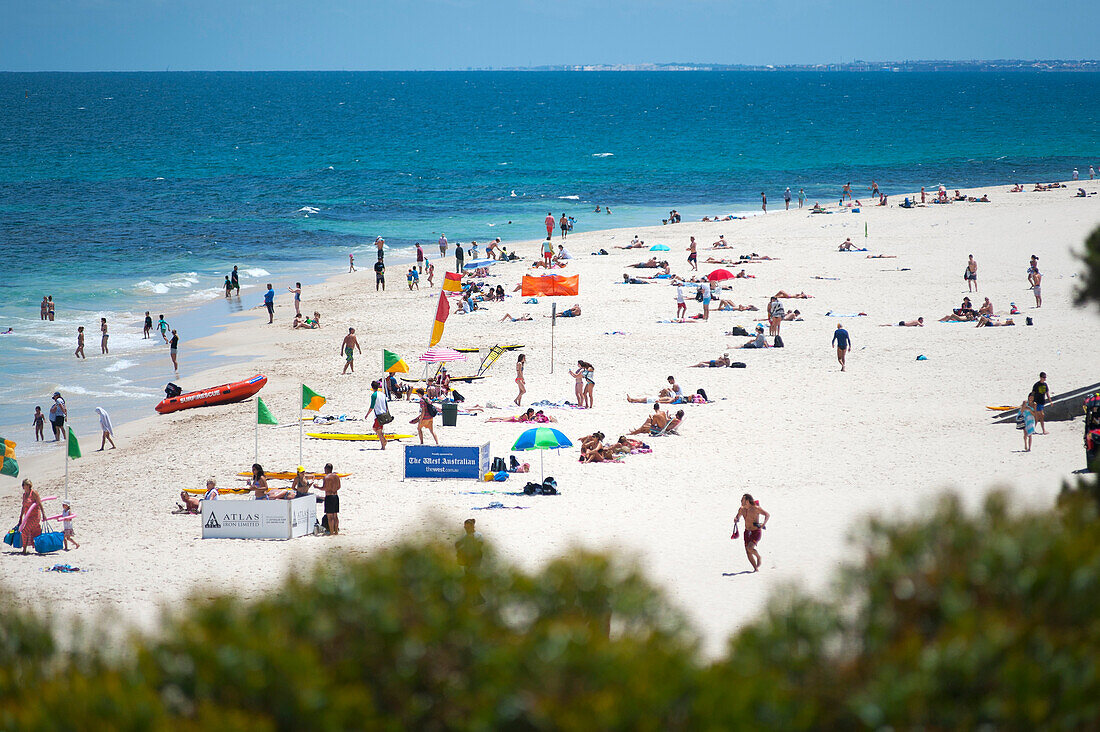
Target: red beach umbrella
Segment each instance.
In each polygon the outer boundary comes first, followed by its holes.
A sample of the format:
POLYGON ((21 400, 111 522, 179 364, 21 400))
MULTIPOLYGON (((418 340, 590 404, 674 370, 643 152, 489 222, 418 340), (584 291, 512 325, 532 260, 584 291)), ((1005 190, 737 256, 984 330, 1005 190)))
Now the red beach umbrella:
POLYGON ((721 268, 713 271, 706 277, 710 281, 721 281, 735 278, 735 275, 726 269, 721 268))

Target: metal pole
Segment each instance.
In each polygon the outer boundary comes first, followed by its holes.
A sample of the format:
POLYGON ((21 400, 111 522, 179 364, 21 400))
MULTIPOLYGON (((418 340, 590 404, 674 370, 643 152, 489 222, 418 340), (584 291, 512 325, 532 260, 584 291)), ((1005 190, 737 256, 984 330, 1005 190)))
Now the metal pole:
POLYGON ((554 364, 554 332, 556 324, 556 301, 552 305, 551 339, 551 352, 550 373, 553 374, 554 364))
POLYGON ((65 459, 65 468, 64 491, 64 498, 67 502, 68 496, 68 467, 69 463, 68 448, 68 440, 66 434, 66 443, 65 450, 66 448, 65 459))
POLYGON ((299 416, 299 461, 298 465, 304 465, 303 460, 302 446, 303 438, 303 420, 302 422, 303 411, 300 407, 299 416))

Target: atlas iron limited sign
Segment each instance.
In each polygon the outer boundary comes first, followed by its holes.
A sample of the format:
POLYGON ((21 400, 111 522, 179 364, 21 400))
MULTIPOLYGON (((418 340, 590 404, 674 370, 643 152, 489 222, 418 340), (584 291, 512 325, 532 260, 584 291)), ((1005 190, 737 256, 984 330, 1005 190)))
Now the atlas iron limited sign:
POLYGON ((312 532, 316 518, 316 497, 311 495, 291 500, 256 501, 252 500, 201 500, 202 538, 273 539, 289 539, 312 532))

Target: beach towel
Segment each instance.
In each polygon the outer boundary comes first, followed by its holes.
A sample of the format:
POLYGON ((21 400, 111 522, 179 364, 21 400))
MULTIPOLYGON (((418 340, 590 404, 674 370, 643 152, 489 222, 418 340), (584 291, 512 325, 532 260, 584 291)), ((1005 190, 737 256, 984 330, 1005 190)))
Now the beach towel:
POLYGON ((507 509, 524 509, 528 507, 523 506, 506 506, 499 502, 491 502, 489 505, 481 507, 474 507, 473 510, 507 509))
POLYGON ((825 314, 827 318, 828 317, 837 317, 841 318, 856 317, 862 317, 867 316, 867 313, 861 312, 854 314, 839 314, 829 311, 825 314))

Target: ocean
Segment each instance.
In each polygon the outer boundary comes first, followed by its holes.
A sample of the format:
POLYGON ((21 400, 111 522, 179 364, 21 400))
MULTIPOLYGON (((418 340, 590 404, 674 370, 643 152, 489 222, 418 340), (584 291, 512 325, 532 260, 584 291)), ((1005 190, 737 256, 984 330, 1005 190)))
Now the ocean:
POLYGON ((348 253, 362 252, 356 263, 370 267, 375 235, 399 258, 417 241, 523 240, 540 237, 546 212, 574 216, 578 231, 659 223, 675 207, 685 219, 758 210, 761 190, 777 208, 785 187, 804 188, 810 201, 832 202, 848 180, 859 195, 874 179, 888 195, 944 183, 951 188, 1069 178, 1071 169, 1100 165, 1100 74, 640 72, 364 72, 0 74, 0 242, 6 274, 0 284, 0 342, 0 434, 34 451, 30 415, 58 388, 66 395, 75 427, 90 430, 99 405, 121 420, 150 413, 173 375, 163 342, 140 337, 143 312, 164 313, 182 337, 183 379, 214 360, 188 350, 187 341, 211 332, 234 312, 259 303, 262 286, 271 280, 282 298, 292 281, 314 282, 347 269, 348 253), (234 264, 243 271, 241 299, 221 297, 221 283, 234 264), (99 356, 99 317, 109 318, 112 354, 99 356), (39 320, 39 301, 52 294, 58 312, 54 323, 39 320), (79 324, 87 330, 86 363, 73 358, 79 324))

